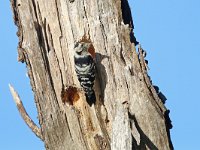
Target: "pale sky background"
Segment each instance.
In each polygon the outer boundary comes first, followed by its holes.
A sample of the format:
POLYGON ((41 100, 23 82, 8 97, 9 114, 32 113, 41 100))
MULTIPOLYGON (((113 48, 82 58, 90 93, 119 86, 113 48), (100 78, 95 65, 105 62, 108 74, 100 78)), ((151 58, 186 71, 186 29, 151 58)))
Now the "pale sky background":
MULTIPOLYGON (((160 87, 160 89, 168 99, 166 105, 171 111, 170 116, 174 127, 171 131, 172 140, 175 150, 195 150, 200 149, 199 143, 200 141, 200 99, 198 95, 200 92, 200 69, 199 65, 200 47, 200 0, 169 0, 165 1, 155 0, 148 1, 140 0, 129 0, 132 11, 135 27, 135 35, 147 52, 147 59, 149 60, 150 74, 154 84, 160 87)), ((18 39, 16 35, 16 27, 13 22, 9 0, 0 2, 0 47, 1 51, 0 60, 0 122, 0 150, 44 150, 43 144, 31 131, 24 122, 19 114, 8 88, 8 83, 12 83, 19 93, 28 112, 33 119, 37 122, 37 114, 29 82, 29 78, 26 77, 26 69, 25 64, 19 63, 17 61, 17 47, 18 39)))

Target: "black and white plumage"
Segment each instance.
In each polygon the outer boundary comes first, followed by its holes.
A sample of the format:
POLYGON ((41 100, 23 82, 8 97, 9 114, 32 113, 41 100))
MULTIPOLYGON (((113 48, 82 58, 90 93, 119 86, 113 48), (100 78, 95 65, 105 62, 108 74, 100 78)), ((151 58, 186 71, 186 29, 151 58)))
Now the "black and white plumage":
POLYGON ((75 60, 75 70, 77 74, 79 82, 83 89, 84 89, 87 101, 89 105, 92 105, 92 103, 95 103, 96 99, 94 90, 93 89, 94 82, 95 78, 95 64, 94 59, 92 55, 89 51, 89 49, 91 45, 91 43, 79 42, 78 41, 75 45, 74 50, 75 48, 74 62, 75 60))

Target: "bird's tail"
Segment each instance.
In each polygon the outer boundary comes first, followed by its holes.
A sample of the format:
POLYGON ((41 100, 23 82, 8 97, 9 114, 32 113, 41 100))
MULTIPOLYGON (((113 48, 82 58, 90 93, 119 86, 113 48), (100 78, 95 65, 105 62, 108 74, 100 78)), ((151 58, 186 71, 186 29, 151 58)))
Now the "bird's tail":
POLYGON ((87 89, 89 90, 85 91, 86 99, 89 105, 92 106, 90 105, 95 104, 96 100, 96 98, 95 93, 93 89, 87 89))

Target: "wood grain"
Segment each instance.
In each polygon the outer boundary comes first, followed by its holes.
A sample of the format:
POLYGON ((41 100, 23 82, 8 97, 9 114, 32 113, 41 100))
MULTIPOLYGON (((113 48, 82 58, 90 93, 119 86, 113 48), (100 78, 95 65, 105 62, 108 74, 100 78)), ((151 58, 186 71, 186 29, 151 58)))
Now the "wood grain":
POLYGON ((155 149, 170 150, 169 139, 165 123, 165 119, 160 107, 164 108, 163 104, 158 103, 159 99, 155 99, 154 93, 150 90, 145 81, 145 76, 134 45, 130 40, 130 33, 132 30, 128 24, 124 24, 121 7, 121 0, 50 0, 46 1, 36 0, 29 0, 25 1, 17 0, 12 0, 12 5, 15 23, 18 27, 19 45, 18 47, 20 56, 26 64, 37 107, 39 121, 46 149, 53 150, 91 150, 108 149, 119 150, 124 149, 128 150, 141 148, 142 149, 155 149), (73 49, 75 42, 79 41, 84 35, 90 38, 95 50, 96 54, 97 77, 95 85, 95 91, 97 99, 97 103, 91 107, 86 102, 83 90, 80 90, 79 94, 80 98, 72 105, 63 102, 61 94, 63 89, 70 86, 81 89, 74 68, 74 63, 73 59, 74 53, 73 49))

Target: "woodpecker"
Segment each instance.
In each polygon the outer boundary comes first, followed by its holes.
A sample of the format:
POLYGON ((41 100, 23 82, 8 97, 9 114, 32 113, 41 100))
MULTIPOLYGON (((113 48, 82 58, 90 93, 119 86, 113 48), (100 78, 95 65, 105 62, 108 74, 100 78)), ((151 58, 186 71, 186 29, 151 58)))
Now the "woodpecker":
POLYGON ((95 103, 96 99, 95 93, 93 89, 94 82, 95 78, 95 63, 93 54, 91 52, 91 43, 81 42, 77 42, 74 47, 75 53, 74 58, 75 66, 75 70, 79 80, 80 84, 85 92, 86 100, 91 107, 92 103, 95 103))

